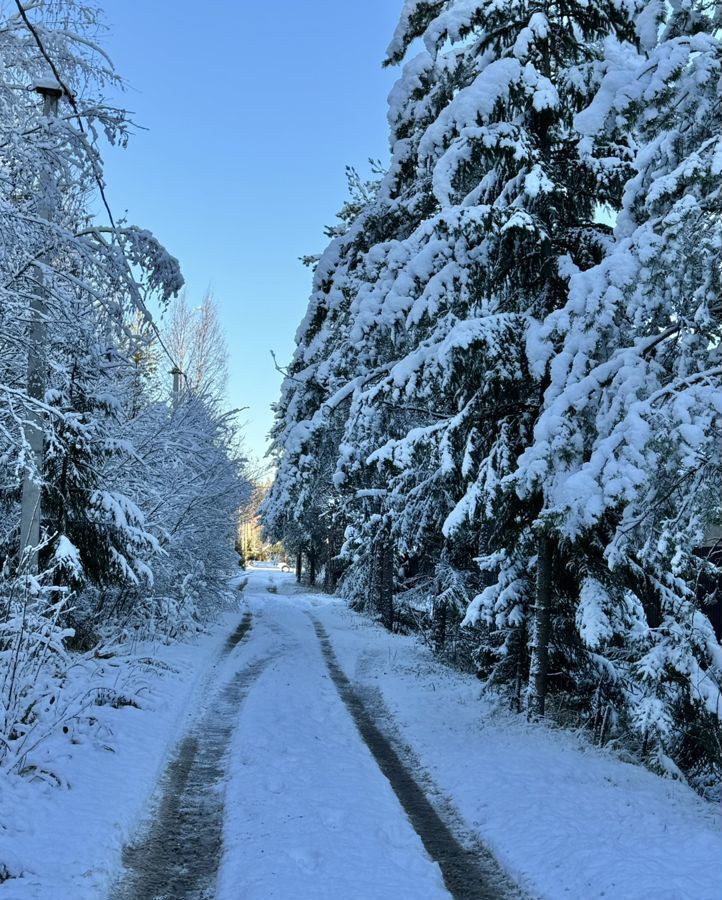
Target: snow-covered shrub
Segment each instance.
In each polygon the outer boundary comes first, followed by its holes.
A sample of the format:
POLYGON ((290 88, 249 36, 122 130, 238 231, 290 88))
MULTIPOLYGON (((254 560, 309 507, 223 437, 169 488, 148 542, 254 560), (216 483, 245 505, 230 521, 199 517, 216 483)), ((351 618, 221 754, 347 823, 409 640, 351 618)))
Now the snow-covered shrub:
MULTIPOLYGON (((34 27, 30 29, 14 3, 0 8, 0 305, 0 765, 23 771, 30 751, 45 736, 71 721, 79 734, 82 708, 97 701, 79 696, 59 701, 68 668, 101 643, 122 635, 172 637, 196 628, 228 600, 225 581, 235 567, 236 511, 244 492, 243 458, 236 448, 237 430, 232 416, 224 412, 219 394, 206 391, 203 366, 225 353, 212 326, 210 306, 202 323, 206 355, 194 355, 191 389, 173 397, 158 373, 171 367, 146 304, 165 309, 184 284, 178 263, 148 231, 96 214, 104 184, 100 140, 124 144, 128 135, 128 114, 106 100, 121 82, 97 42, 103 21, 93 0, 40 0, 23 6, 34 27), (21 530, 22 508, 40 523, 40 547, 30 549, 21 530), (57 115, 33 88, 59 92, 57 115)), ((214 367, 216 388, 223 368, 214 367)))
POLYGON ((64 591, 45 587, 36 579, 0 579, 0 768, 8 768, 21 773, 26 769, 28 754, 68 717, 68 711, 58 700, 58 689, 70 661, 62 642, 73 633, 59 623, 70 599, 64 591))

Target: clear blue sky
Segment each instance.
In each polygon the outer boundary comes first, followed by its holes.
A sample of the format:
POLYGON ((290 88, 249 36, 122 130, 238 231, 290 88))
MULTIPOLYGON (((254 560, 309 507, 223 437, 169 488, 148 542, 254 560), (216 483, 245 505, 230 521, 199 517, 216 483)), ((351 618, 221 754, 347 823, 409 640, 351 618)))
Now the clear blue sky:
POLYGON ((381 62, 401 8, 401 0, 277 0, 273 3, 248 0, 103 0, 110 31, 105 44, 129 88, 121 101, 147 131, 138 131, 125 151, 106 152, 109 194, 116 216, 127 209, 129 221, 151 229, 181 262, 191 296, 198 299, 210 284, 219 302, 231 356, 230 400, 236 406, 248 406, 247 447, 260 457, 272 419, 270 405, 277 396, 280 382, 268 350, 275 350, 280 361, 289 361, 296 327, 306 307, 311 275, 297 257, 324 249, 323 230, 345 199, 344 165, 352 164, 365 174, 369 157, 387 160, 386 97, 398 72, 382 69, 381 62))

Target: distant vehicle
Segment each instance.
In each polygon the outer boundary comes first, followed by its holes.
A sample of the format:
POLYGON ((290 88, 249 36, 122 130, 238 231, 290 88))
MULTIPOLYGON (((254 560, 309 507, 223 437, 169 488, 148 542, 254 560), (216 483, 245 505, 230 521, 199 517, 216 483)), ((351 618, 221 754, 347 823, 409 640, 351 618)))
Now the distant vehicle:
POLYGON ((283 562, 282 562, 278 564, 281 571, 286 573, 290 572, 290 567, 287 563, 283 562))

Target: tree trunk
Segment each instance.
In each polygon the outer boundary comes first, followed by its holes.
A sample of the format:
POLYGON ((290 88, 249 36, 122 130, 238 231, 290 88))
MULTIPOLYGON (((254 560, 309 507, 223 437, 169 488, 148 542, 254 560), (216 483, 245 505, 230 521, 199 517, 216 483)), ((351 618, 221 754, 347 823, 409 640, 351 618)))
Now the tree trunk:
POLYGON ((544 717, 547 685, 552 593, 552 544, 548 535, 542 533, 538 539, 538 555, 536 581, 536 592, 532 635, 529 692, 529 716, 544 717))
POLYGON ((312 586, 316 584, 316 552, 315 547, 311 546, 308 552, 309 578, 309 585, 312 586))
POLYGON ((443 651, 446 641, 446 635, 448 608, 446 599, 439 602, 434 605, 433 621, 433 639, 435 652, 439 654, 443 651))
POLYGON ((296 582, 299 583, 301 582, 302 574, 302 567, 303 553, 299 550, 296 556, 296 566, 295 568, 296 582))
POLYGON ((329 593, 333 593, 336 585, 336 549, 333 530, 328 535, 326 547, 326 556, 324 580, 324 590, 329 593))
POLYGON ((392 630, 394 621, 393 589, 394 585, 394 552, 392 540, 388 528, 383 528, 378 538, 377 545, 377 606, 383 624, 388 630, 392 630))
POLYGON ((515 712, 520 713, 523 707, 523 691, 524 685, 527 679, 525 675, 525 667, 527 647, 527 643, 526 636, 527 632, 526 625, 523 623, 518 629, 518 633, 514 642, 514 649, 516 653, 516 666, 514 688, 514 692, 512 702, 512 708, 515 712))

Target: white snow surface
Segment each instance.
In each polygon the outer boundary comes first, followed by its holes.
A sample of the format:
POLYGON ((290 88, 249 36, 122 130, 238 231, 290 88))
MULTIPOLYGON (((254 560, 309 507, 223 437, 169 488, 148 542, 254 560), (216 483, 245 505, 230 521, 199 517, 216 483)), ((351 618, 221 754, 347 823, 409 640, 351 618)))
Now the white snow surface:
POLYGON ((323 606, 318 615, 330 632, 337 655, 349 678, 379 688, 403 738, 444 795, 450 798, 470 829, 476 832, 510 874, 534 896, 556 900, 610 898, 617 900, 719 900, 722 881, 722 819, 717 810, 682 784, 662 778, 588 745, 580 736, 542 726, 533 726, 482 695, 479 681, 441 665, 415 638, 390 635, 338 604, 323 606))
MULTIPOLYGON (((263 580, 259 594, 253 591, 261 575, 246 590, 255 621, 248 644, 243 648, 249 663, 264 656, 271 660, 245 700, 231 752, 230 780, 226 799, 225 854, 220 873, 217 900, 261 900, 297 898, 312 900, 421 900, 445 900, 449 897, 437 865, 426 856, 423 846, 391 788, 358 733, 327 672, 308 611, 330 606, 327 598, 277 596, 267 592, 263 580)), ((284 587, 293 587, 293 576, 281 576, 284 587)))
POLYGON ((610 898, 617 900, 719 900, 722 881, 722 820, 717 810, 680 783, 665 779, 589 745, 583 737, 544 726, 532 726, 482 694, 478 680, 441 665, 415 638, 392 635, 347 609, 343 602, 322 595, 296 594, 292 576, 277 576, 279 594, 248 593, 256 621, 249 649, 264 631, 264 651, 278 656, 250 691, 233 747, 226 822, 227 851, 221 873, 219 899, 277 897, 427 898, 444 895, 431 879, 422 891, 425 873, 420 849, 404 823, 390 790, 380 791, 378 771, 354 738, 353 727, 325 674, 311 620, 303 613, 310 610, 326 627, 343 669, 354 684, 379 689, 395 723, 402 744, 408 744, 443 796, 450 799, 471 831, 476 833, 529 895, 556 900, 610 898))
POLYGON ((82 723, 69 723, 70 736, 57 735, 39 746, 32 761, 47 768, 63 781, 63 787, 33 782, 0 771, 0 860, 15 877, 0 883, 0 900, 98 900, 106 897, 119 869, 122 848, 140 825, 157 782, 174 747, 186 729, 208 685, 214 678, 223 643, 238 620, 240 613, 228 613, 210 630, 183 643, 137 643, 118 648, 118 655, 104 661, 90 660, 71 668, 65 691, 73 695, 104 687, 134 698, 142 708, 93 706, 87 711, 99 720, 99 725, 91 730, 82 723))
MULTIPOLYGON (((25 873, 0 885, 0 900, 87 900, 104 898, 120 867, 120 851, 148 809, 153 788, 174 746, 214 685, 253 664, 261 674, 251 684, 238 712, 238 724, 229 753, 224 831, 225 850, 219 873, 217 900, 268 898, 388 900, 435 900, 448 897, 437 865, 428 858, 391 788, 362 741, 327 672, 309 612, 325 626, 342 668, 361 692, 378 691, 391 717, 382 727, 396 734, 436 785, 438 796, 452 801, 469 830, 477 834, 530 896, 582 900, 605 897, 623 900, 719 900, 722 881, 722 832, 719 813, 679 782, 663 779, 587 744, 583 736, 528 724, 483 694, 479 681, 440 664, 416 638, 393 635, 349 610, 341 600, 300 591, 291 576, 266 570, 251 574, 243 599, 253 613, 253 626, 247 637, 219 664, 222 643, 239 619, 237 613, 191 644, 136 648, 136 658, 149 654, 170 664, 174 671, 148 671, 142 709, 98 707, 114 734, 107 739, 110 752, 91 739, 74 745, 48 744, 55 767, 69 786, 60 788, 3 778, 0 796, 0 860, 25 873)), ((119 661, 115 676, 127 677, 128 660, 119 661)))

